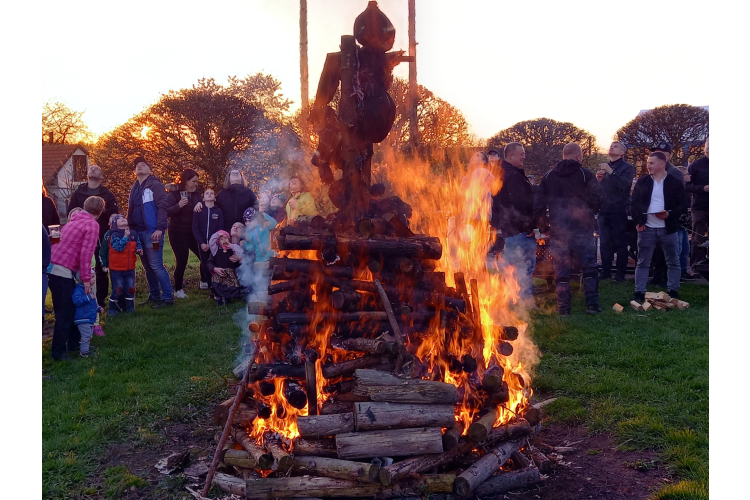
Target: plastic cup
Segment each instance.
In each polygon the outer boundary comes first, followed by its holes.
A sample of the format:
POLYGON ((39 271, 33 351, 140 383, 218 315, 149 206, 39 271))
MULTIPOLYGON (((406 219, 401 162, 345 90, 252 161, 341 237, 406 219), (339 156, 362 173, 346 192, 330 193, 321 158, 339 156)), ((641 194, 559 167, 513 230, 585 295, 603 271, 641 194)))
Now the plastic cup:
POLYGON ((153 250, 158 250, 159 248, 159 243, 157 240, 156 242, 152 242, 152 246, 153 250))
POLYGON ((60 225, 50 225, 49 228, 49 233, 51 244, 55 244, 59 243, 60 239, 60 225))

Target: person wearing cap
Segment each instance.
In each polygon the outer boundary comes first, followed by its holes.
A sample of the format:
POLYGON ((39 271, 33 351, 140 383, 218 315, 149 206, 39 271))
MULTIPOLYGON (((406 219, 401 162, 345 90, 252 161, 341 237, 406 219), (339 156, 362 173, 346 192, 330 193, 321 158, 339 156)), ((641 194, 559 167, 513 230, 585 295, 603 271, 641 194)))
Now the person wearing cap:
MULTIPOLYGON (((99 225, 99 234, 94 255, 99 255, 104 235, 109 229, 109 220, 111 216, 119 211, 116 197, 109 189, 102 185, 103 173, 100 167, 92 164, 87 171, 87 182, 78 186, 71 196, 67 206, 67 213, 76 208, 83 208, 86 199, 91 196, 98 196, 104 200, 105 204, 104 211, 97 221, 99 225)), ((104 307, 107 303, 110 284, 109 276, 103 269, 99 259, 96 259, 95 269, 96 281, 96 298, 99 306, 104 307)))
POLYGON ((683 185, 673 176, 666 173, 667 156, 662 152, 654 151, 648 158, 647 165, 650 175, 641 177, 637 182, 632 196, 631 207, 631 214, 638 233, 638 259, 635 276, 635 289, 634 300, 639 303, 644 303, 649 267, 658 242, 664 251, 668 269, 667 278, 668 294, 673 298, 677 298, 680 285, 680 268, 678 250, 677 233, 680 223, 679 218, 686 208, 685 191, 683 185))
POLYGON ((691 262, 693 265, 697 262, 706 258, 706 248, 702 246, 708 240, 707 236, 709 228, 709 139, 707 136, 704 146, 704 157, 698 159, 691 163, 688 167, 689 180, 686 184, 686 191, 693 194, 693 199, 691 211, 693 225, 692 230, 693 251, 691 262))
POLYGON ((138 305, 154 304, 153 308, 157 309, 174 304, 173 290, 170 277, 163 261, 164 232, 167 228, 168 219, 167 210, 168 206, 166 189, 160 180, 153 175, 151 166, 144 157, 140 156, 133 161, 134 168, 137 178, 129 193, 127 218, 129 226, 137 233, 143 245, 144 253, 141 257, 141 262, 144 268, 149 288, 149 296, 147 300, 138 305))
POLYGON ((609 162, 599 164, 600 169, 597 176, 604 193, 603 203, 597 218, 599 228, 600 240, 601 264, 600 280, 606 280, 611 279, 612 262, 616 253, 615 274, 614 282, 624 282, 628 259, 627 236, 627 206, 629 202, 630 191, 636 173, 634 166, 623 159, 627 149, 623 142, 616 141, 611 143, 609 150, 609 162))

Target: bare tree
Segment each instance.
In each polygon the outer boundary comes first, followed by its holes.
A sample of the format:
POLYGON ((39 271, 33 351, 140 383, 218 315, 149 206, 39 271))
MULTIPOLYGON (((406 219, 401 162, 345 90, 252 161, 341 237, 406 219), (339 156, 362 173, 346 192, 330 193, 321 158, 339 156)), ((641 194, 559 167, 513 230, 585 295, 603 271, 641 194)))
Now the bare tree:
POLYGON ((85 112, 74 111, 65 104, 59 101, 53 103, 49 101, 43 105, 42 114, 42 125, 43 143, 58 144, 77 144, 83 142, 88 142, 93 139, 93 135, 83 120, 83 116, 85 112))

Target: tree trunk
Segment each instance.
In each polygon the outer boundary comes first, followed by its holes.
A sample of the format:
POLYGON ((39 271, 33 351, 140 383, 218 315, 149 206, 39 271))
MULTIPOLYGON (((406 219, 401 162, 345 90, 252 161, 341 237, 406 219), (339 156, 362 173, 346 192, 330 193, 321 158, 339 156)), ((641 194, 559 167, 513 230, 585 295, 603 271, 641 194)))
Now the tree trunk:
POLYGON ((272 470, 282 473, 288 472, 291 468, 293 463, 293 459, 282 447, 280 442, 275 440, 269 440, 266 444, 269 451, 274 458, 274 462, 272 466, 272 470))
POLYGON ((475 489, 474 495, 478 497, 491 496, 495 496, 500 493, 537 483, 541 481, 540 472, 536 467, 530 467, 510 472, 499 472, 485 481, 475 489))
POLYGON ((232 432, 232 438, 245 450, 252 456, 256 463, 256 467, 262 470, 267 470, 272 467, 274 460, 273 456, 259 446, 249 437, 245 428, 233 427, 232 432))
POLYGON ((345 339, 331 338, 331 346, 337 349, 349 351, 354 351, 371 353, 375 353, 379 354, 385 352, 386 346, 385 341, 376 339, 355 338, 345 339))
POLYGON ((322 370, 323 375, 326 379, 330 379, 352 374, 357 370, 365 368, 369 368, 375 366, 380 365, 388 361, 387 355, 379 354, 370 354, 358 358, 328 365, 323 365, 322 370))
POLYGON ((336 438, 336 445, 339 458, 345 459, 366 458, 378 456, 388 457, 417 455, 443 452, 441 432, 439 428, 415 428, 413 429, 405 429, 387 430, 338 434, 336 438))
POLYGON ((492 475, 497 471, 499 467, 509 459, 512 452, 520 448, 522 444, 522 440, 517 440, 504 443, 495 449, 491 451, 457 477, 454 484, 454 489, 455 493, 461 496, 467 496, 492 475))
POLYGON ((451 427, 455 421, 454 414, 454 405, 448 404, 439 405, 391 403, 385 402, 360 402, 355 404, 354 423, 356 431, 362 431, 388 429, 398 429, 420 427, 451 427))
POLYGON ((456 404, 458 399, 457 388, 451 384, 440 382, 417 379, 401 379, 389 373, 372 370, 356 370, 355 375, 355 387, 352 393, 363 396, 367 396, 374 401, 431 404, 456 404))
POLYGON ((297 416, 297 424, 300 436, 308 438, 314 438, 326 436, 334 436, 338 434, 352 432, 354 431, 354 416, 352 413, 324 415, 310 416, 297 416))
POLYGON ((378 481, 378 466, 373 464, 320 457, 298 457, 294 459, 293 469, 297 472, 314 475, 363 482, 372 483, 378 481))
POLYGON ((298 438, 295 442, 293 451, 295 456, 321 456, 337 458, 337 454, 335 440, 326 438, 320 439, 314 439, 298 438))

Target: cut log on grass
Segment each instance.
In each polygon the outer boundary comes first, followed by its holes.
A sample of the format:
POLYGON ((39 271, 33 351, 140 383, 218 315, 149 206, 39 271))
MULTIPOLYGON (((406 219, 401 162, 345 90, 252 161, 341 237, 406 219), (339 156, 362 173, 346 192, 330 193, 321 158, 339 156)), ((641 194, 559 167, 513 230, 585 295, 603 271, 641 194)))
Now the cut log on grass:
POLYGON ((295 456, 320 456, 337 458, 337 454, 335 440, 331 438, 314 439, 302 438, 298 438, 295 442, 293 451, 295 456))
POLYGON ((505 463, 510 457, 512 452, 517 450, 522 446, 523 440, 514 440, 502 444, 489 452, 483 457, 457 477, 454 484, 454 489, 455 493, 461 496, 467 496, 499 469, 499 466, 505 463))
POLYGON ((372 483, 378 481, 378 466, 374 464, 342 460, 323 457, 298 457, 294 459, 293 470, 300 473, 362 482, 372 483))
POLYGON ((470 425, 467 434, 468 439, 477 443, 484 442, 492 429, 494 424, 497 419, 497 412, 494 408, 490 408, 483 414, 480 413, 480 418, 470 425))
POLYGON ((245 450, 229 449, 224 450, 222 460, 225 464, 249 469, 254 468, 257 464, 254 458, 245 450))
POLYGON ((494 496, 500 493, 538 483, 541 481, 540 470, 536 467, 529 467, 510 472, 499 472, 485 481, 473 492, 475 496, 481 497, 490 496, 494 496))
POLYGON ((272 470, 281 473, 285 473, 291 469, 293 462, 293 460, 289 453, 283 449, 280 442, 276 440, 268 440, 266 446, 274 459, 272 470))
POLYGON ((352 393, 362 396, 367 396, 374 401, 432 404, 456 404, 458 399, 457 389, 454 385, 440 382, 417 379, 401 379, 390 373, 376 370, 356 370, 355 375, 355 386, 352 393))
POLYGON ((643 312, 644 310, 642 305, 636 301, 635 300, 631 300, 633 301, 630 301, 630 304, 633 309, 639 312, 643 312))
POLYGON ((273 456, 265 450, 259 446, 249 437, 245 428, 237 427, 232 427, 232 437, 243 449, 249 453, 256 463, 256 467, 262 470, 269 470, 273 464, 274 460, 273 456))
POLYGON ((212 484, 216 486, 223 491, 244 498, 246 494, 246 481, 231 475, 217 472, 213 478, 212 484))
POLYGON ((669 300, 672 298, 665 292, 645 292, 645 299, 650 300, 652 299, 657 300, 669 300))
POLYGON ((553 468, 553 461, 548 458, 544 453, 535 448, 529 448, 528 450, 536 467, 538 468, 540 472, 544 474, 548 474, 552 472, 553 468))
POLYGON ((328 365, 323 365, 322 370, 323 376, 327 379, 331 379, 351 374, 360 369, 368 368, 383 364, 383 363, 388 361, 387 356, 379 354, 370 354, 358 358, 328 365))
POLYGON ((454 412, 454 405, 450 404, 439 405, 435 404, 414 404, 379 402, 356 402, 355 406, 354 421, 354 430, 361 431, 388 429, 398 429, 420 427, 451 427, 455 421, 454 412))
POLYGON ((297 423, 298 429, 302 437, 311 438, 327 436, 332 436, 343 433, 354 432, 354 416, 351 412, 342 414, 323 415, 311 416, 297 416, 297 423))
POLYGON ((359 338, 344 339, 332 338, 331 341, 331 346, 338 349, 349 351, 354 351, 372 353, 381 353, 385 352, 386 344, 384 340, 359 338))
POLYGON ((374 456, 393 457, 419 455, 443 452, 441 430, 437 428, 414 428, 408 429, 384 430, 338 434, 336 438, 336 445, 339 458, 346 459, 368 458, 374 456))
POLYGON ((642 307, 644 312, 648 312, 652 307, 652 304, 647 300, 643 303, 642 307))
POLYGON ((624 311, 624 307, 621 305, 617 303, 615 303, 612 309, 616 312, 620 313, 624 311))

